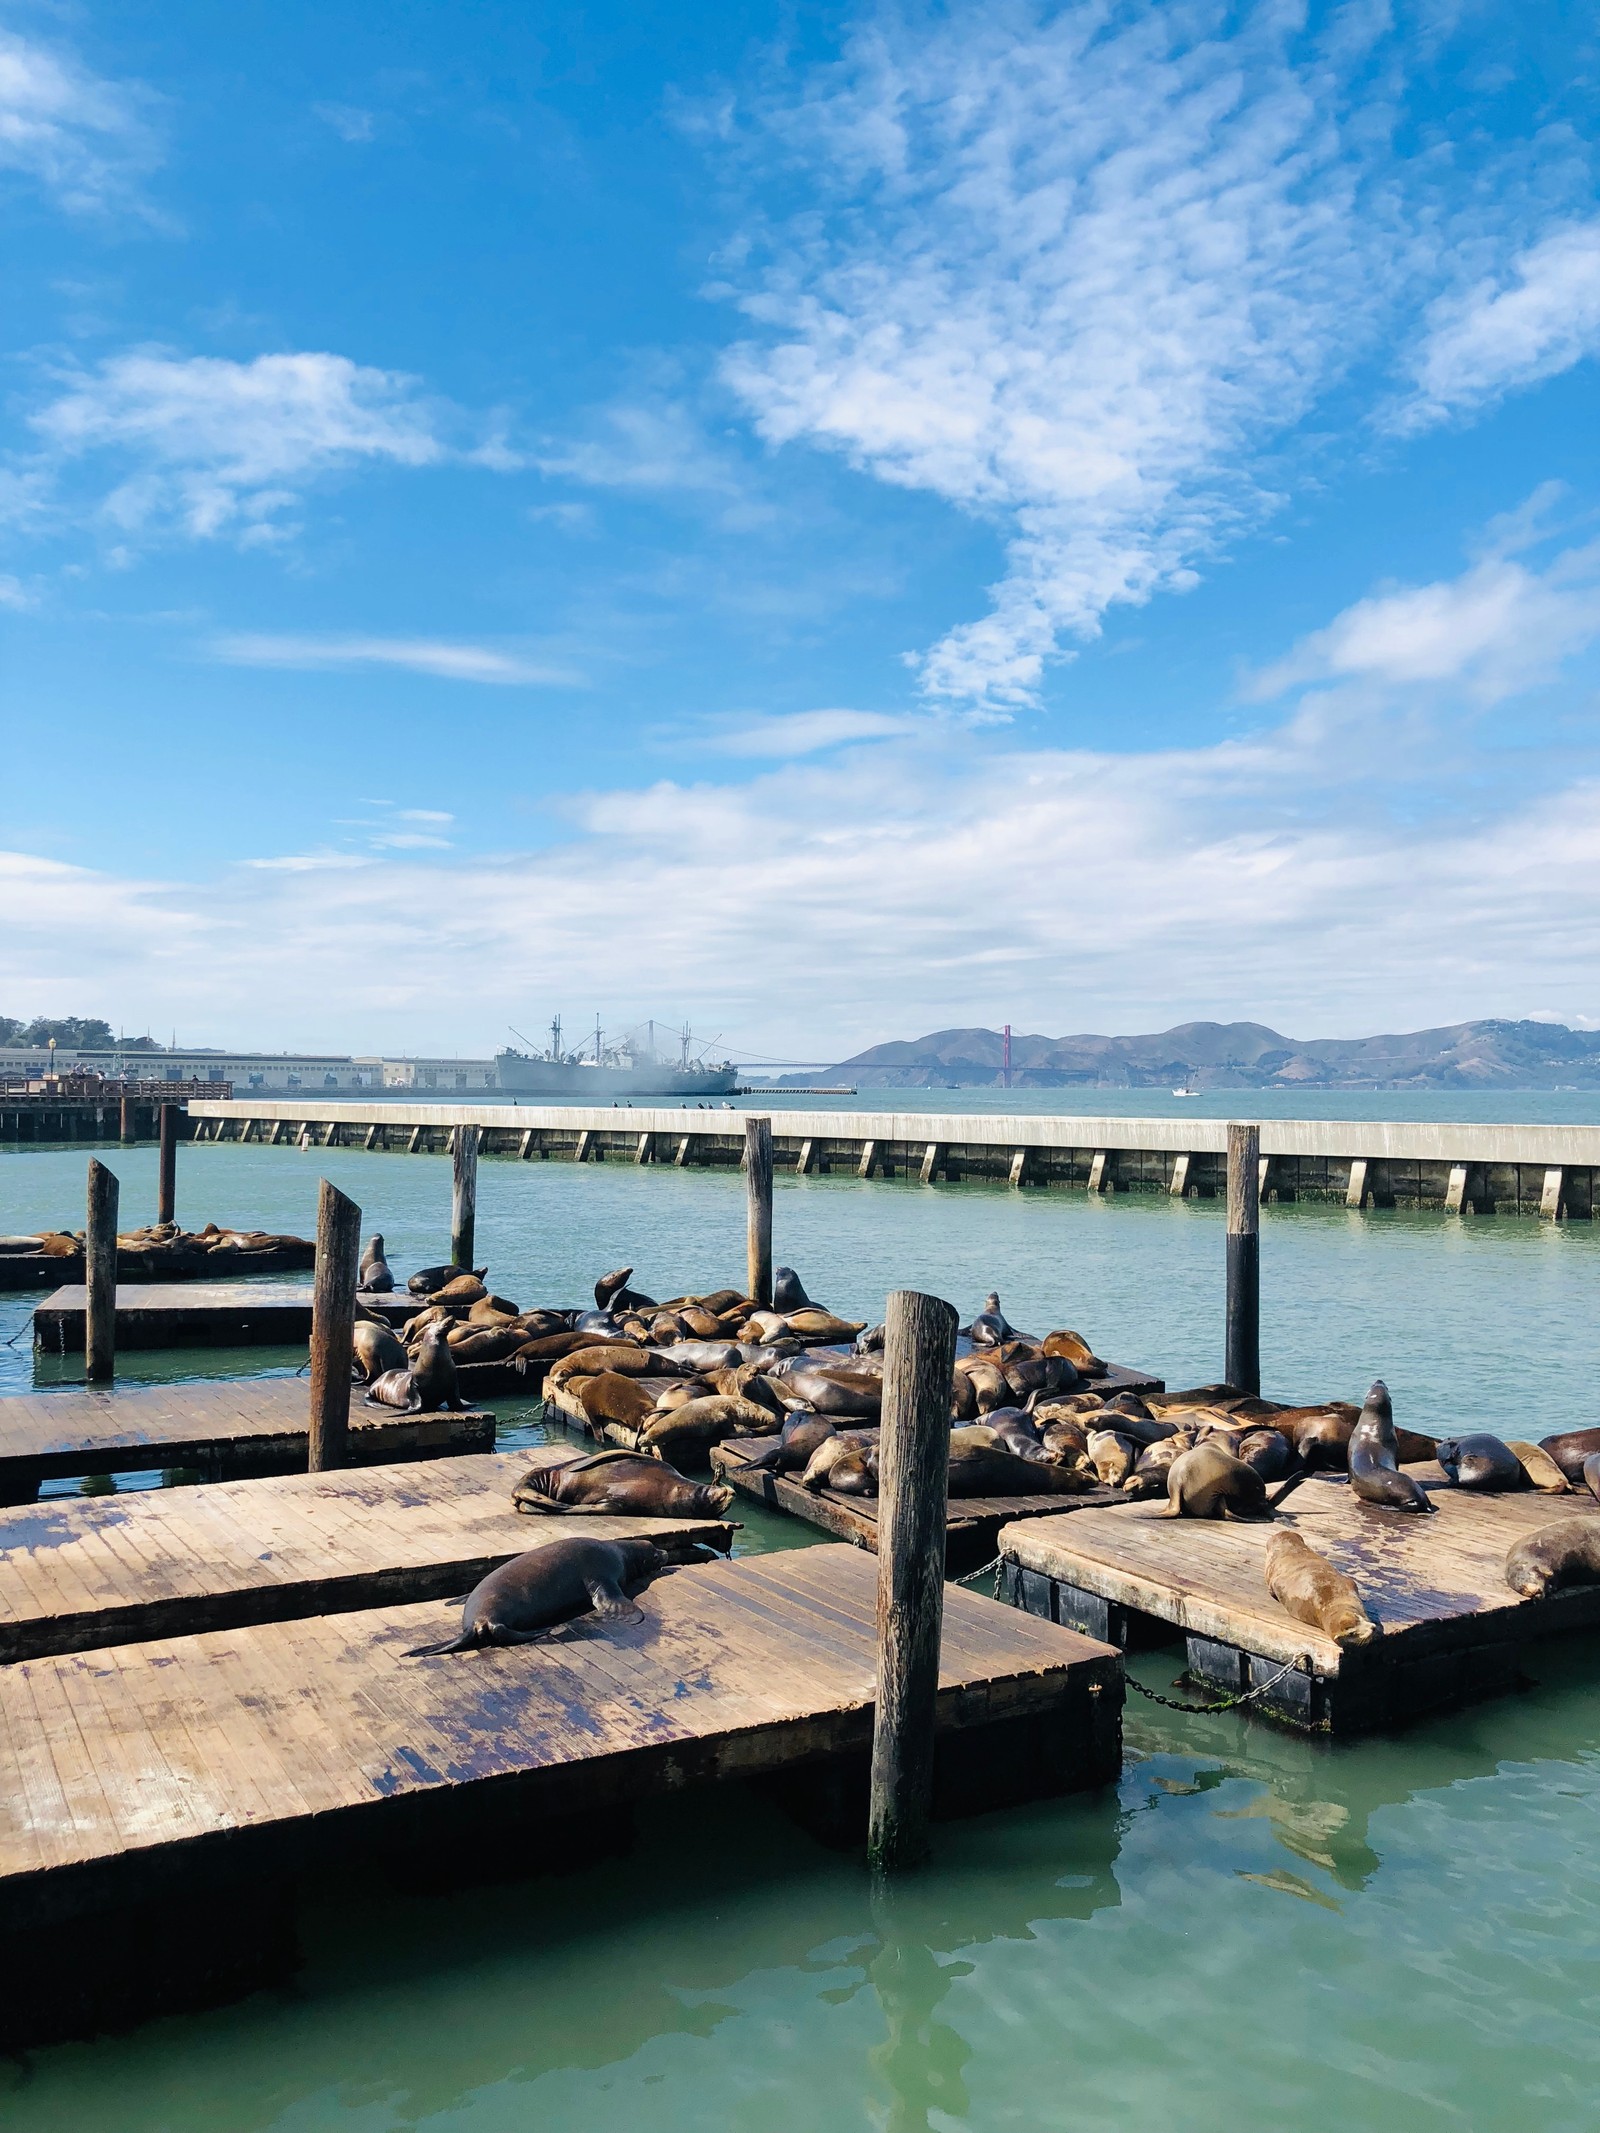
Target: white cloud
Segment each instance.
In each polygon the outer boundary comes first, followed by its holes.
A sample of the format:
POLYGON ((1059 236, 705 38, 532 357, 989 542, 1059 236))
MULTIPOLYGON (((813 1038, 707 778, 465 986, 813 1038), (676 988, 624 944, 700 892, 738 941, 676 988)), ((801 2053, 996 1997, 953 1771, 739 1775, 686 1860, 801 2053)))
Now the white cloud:
POLYGON ((837 708, 769 716, 713 736, 706 745, 736 756, 773 759, 800 757, 844 743, 878 740, 908 734, 920 722, 901 716, 837 708))
POLYGON ((64 207, 73 212, 94 212, 132 204, 137 180, 156 159, 156 146, 142 110, 149 100, 145 93, 92 75, 69 55, 0 29, 0 167, 32 177, 64 207))
POLYGON ((375 116, 371 111, 346 104, 333 102, 320 102, 312 106, 313 113, 349 144, 367 144, 375 138, 376 126, 375 116))
POLYGON ((38 596, 13 574, 0 573, 0 608, 7 608, 19 612, 32 610, 39 605, 38 596))
POLYGON ((1514 259, 1502 280, 1485 279, 1464 294, 1443 298, 1434 306, 1416 367, 1416 394, 1393 417, 1396 428, 1414 429, 1490 404, 1506 393, 1560 373, 1600 350, 1600 218, 1553 230, 1514 259))
POLYGON ((930 694, 1009 706, 1030 701, 1064 636, 1093 637, 1106 607, 1191 583, 1193 564, 1265 505, 1247 470, 1368 340, 1388 296, 1398 244, 1383 198, 1363 196, 1360 167, 1338 137, 1339 84, 1288 59, 1298 11, 1260 8, 1233 35, 1220 5, 1143 9, 1119 16, 1086 0, 1046 18, 1020 7, 864 32, 792 105, 767 114, 767 133, 822 195, 821 206, 778 228, 764 270, 742 306, 761 332, 729 353, 724 373, 768 441, 830 448, 883 481, 936 494, 1005 530, 1008 568, 985 619, 953 629, 919 663, 930 694))
MULTIPOLYGON (((533 460, 542 472, 593 486, 625 490, 736 493, 742 488, 736 468, 708 437, 688 407, 678 400, 665 397, 615 403, 596 412, 591 434, 547 448, 533 460)), ((548 517, 560 515, 572 524, 572 505, 534 507, 548 517)))
POLYGON ((226 664, 311 671, 361 667, 393 667, 443 679, 494 685, 577 686, 583 678, 573 670, 530 660, 486 646, 455 641, 357 636, 307 636, 265 633, 235 633, 217 637, 207 648, 211 656, 226 664))
POLYGON ((1551 676, 1565 659, 1600 636, 1600 545, 1569 549, 1541 573, 1503 555, 1492 555, 1452 580, 1383 592, 1358 601, 1253 680, 1247 694, 1264 701, 1306 682, 1367 681, 1392 690, 1451 684, 1478 703, 1494 703, 1551 676))
POLYGON ((104 453, 124 460, 130 471, 104 502, 105 517, 128 533, 168 523, 199 539, 228 533, 248 541, 280 537, 283 513, 297 506, 304 483, 362 462, 424 468, 447 458, 438 411, 423 400, 413 379, 326 353, 268 355, 246 362, 145 350, 122 354, 74 377, 66 390, 32 417, 32 429, 57 461, 104 453))

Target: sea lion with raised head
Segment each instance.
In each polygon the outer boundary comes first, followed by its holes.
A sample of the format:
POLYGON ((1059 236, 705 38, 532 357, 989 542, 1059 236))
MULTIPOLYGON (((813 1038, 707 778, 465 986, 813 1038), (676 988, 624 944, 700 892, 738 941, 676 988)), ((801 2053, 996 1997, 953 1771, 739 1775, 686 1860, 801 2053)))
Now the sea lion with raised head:
POLYGON ((454 1640, 413 1649, 407 1656, 427 1656, 532 1642, 543 1630, 587 1612, 618 1626, 644 1619, 630 1594, 644 1588, 667 1567, 664 1554, 654 1543, 641 1539, 605 1540, 572 1536, 549 1541, 513 1559, 485 1577, 464 1600, 461 1632, 454 1640))
POLYGON ((732 1505, 734 1491, 722 1485, 697 1483, 683 1476, 663 1460, 622 1450, 606 1450, 583 1458, 532 1468, 513 1489, 513 1504, 521 1512, 652 1517, 720 1518, 732 1505))
POLYGON ((1379 1630, 1364 1606, 1355 1583, 1315 1550, 1294 1530, 1284 1529, 1274 1534, 1268 1543, 1264 1565, 1265 1579, 1270 1592, 1293 1618, 1321 1631, 1345 1649, 1370 1644, 1379 1630))
POLYGON ((1527 1476, 1517 1456, 1503 1440, 1489 1433, 1472 1433, 1461 1437, 1439 1440, 1436 1452, 1437 1461, 1453 1484, 1462 1488, 1490 1492, 1519 1490, 1527 1486, 1527 1476))
POLYGON ((1167 1470, 1167 1505, 1157 1516, 1260 1522, 1273 1517, 1263 1477, 1217 1441, 1202 1442, 1173 1461, 1167 1470))
POLYGON ((398 1337, 388 1326, 368 1320, 355 1323, 352 1330, 352 1377, 358 1382, 369 1383, 386 1372, 407 1370, 408 1362, 406 1352, 398 1337))
POLYGON ((988 1292, 983 1308, 974 1318, 969 1328, 963 1329, 974 1347, 995 1347, 1016 1336, 1016 1331, 1005 1318, 1000 1306, 999 1292, 988 1292))
POLYGON ((368 1403, 393 1407, 408 1412, 435 1413, 466 1410, 467 1403, 461 1398, 456 1364, 447 1342, 444 1325, 436 1323, 426 1329, 408 1368, 386 1370, 368 1385, 365 1396, 368 1403))
POLYGON ((358 1290, 370 1293, 391 1293, 395 1286, 394 1276, 385 1256, 384 1239, 381 1233, 376 1233, 367 1241, 360 1263, 357 1286, 358 1290))
POLYGON ((1522 1538, 1509 1551, 1505 1566, 1505 1579, 1510 1588, 1525 1597, 1538 1598, 1563 1587, 1600 1583, 1600 1519, 1584 1517, 1555 1521, 1522 1538))
POLYGON ((1353 1494, 1364 1503, 1410 1512, 1427 1513, 1437 1509, 1415 1478, 1400 1471, 1392 1405, 1386 1384, 1380 1379, 1374 1381, 1349 1440, 1347 1458, 1353 1494))
POLYGON ((773 1271, 773 1309, 783 1315, 799 1309, 812 1307, 812 1303, 797 1273, 792 1267, 780 1266, 773 1271))

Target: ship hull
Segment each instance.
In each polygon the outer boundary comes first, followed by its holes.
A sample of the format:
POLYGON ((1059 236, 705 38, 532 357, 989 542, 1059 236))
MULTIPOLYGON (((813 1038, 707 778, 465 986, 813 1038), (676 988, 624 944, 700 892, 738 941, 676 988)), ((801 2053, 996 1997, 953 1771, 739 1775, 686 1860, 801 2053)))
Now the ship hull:
POLYGON ((601 1103, 668 1097, 702 1099, 733 1094, 738 1085, 735 1069, 684 1072, 665 1068, 623 1068, 554 1062, 504 1052, 495 1057, 499 1088, 513 1095, 601 1103))

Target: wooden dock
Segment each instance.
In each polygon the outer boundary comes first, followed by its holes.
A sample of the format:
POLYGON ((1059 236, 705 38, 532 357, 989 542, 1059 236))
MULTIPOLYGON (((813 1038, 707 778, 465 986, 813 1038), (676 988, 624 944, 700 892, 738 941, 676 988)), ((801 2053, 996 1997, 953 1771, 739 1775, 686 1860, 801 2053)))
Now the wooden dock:
MULTIPOLYGON (((712 1449, 710 1463, 714 1475, 748 1499, 801 1519, 842 1540, 875 1553, 878 1546, 878 1499, 803 1489, 797 1476, 750 1469, 750 1460, 772 1442, 773 1438, 743 1438, 728 1441, 712 1449)), ((1000 1530, 1011 1522, 1127 1503, 1122 1490, 1103 1488, 1082 1496, 1028 1495, 950 1499, 947 1505, 945 1562, 948 1577, 965 1576, 996 1558, 1000 1530)))
MULTIPOLYGON (((125 1283, 118 1280, 115 1337, 118 1349, 155 1349, 185 1346, 296 1345, 309 1342, 312 1314, 311 1283, 229 1281, 171 1285, 160 1283, 125 1283)), ((80 1283, 61 1286, 37 1306, 33 1314, 35 1348, 52 1354, 82 1353, 87 1289, 80 1283)), ((404 1294, 362 1295, 361 1303, 396 1324, 422 1308, 425 1300, 404 1294)))
POLYGON ((511 1492, 530 1467, 560 1465, 584 1455, 577 1447, 548 1446, 518 1453, 488 1453, 427 1462, 74 1499, 0 1510, 0 1663, 268 1622, 462 1595, 491 1570, 548 1537, 578 1531, 600 1539, 642 1534, 676 1556, 703 1546, 727 1554, 735 1528, 718 1519, 559 1518, 518 1513, 511 1492))
MULTIPOLYGON (((601 1842, 633 1799, 726 1779, 785 1778, 797 1804, 846 1803, 860 1843, 876 1672, 876 1567, 853 1548, 822 1546, 676 1571, 642 1595, 643 1622, 621 1627, 580 1619, 533 1645, 420 1660, 404 1654, 451 1631, 458 1611, 435 1601, 26 1660, 0 1670, 0 1904, 10 1985, 0 2005, 0 2048, 10 2049, 161 2007, 232 1996, 290 1962, 295 1879, 382 1860, 439 1875, 559 1859, 601 1842)), ((943 1812, 979 1809, 1113 1781, 1120 1765, 1121 1662, 1111 1648, 955 1589, 946 1594, 936 1797, 943 1812)))
MULTIPOLYGON (((203 1281, 232 1283, 277 1274, 310 1270, 314 1264, 315 1245, 301 1239, 292 1244, 259 1251, 174 1253, 169 1251, 118 1249, 118 1278, 123 1284, 203 1281)), ((0 1252, 0 1292, 38 1288, 54 1289, 65 1283, 83 1282, 83 1260, 81 1251, 72 1255, 0 1252)))
POLYGON ((1520 1536, 1559 1519, 1600 1516, 1600 1507, 1585 1495, 1491 1494, 1456 1489, 1432 1462, 1406 1468, 1431 1493, 1438 1513, 1425 1517, 1362 1504, 1342 1476, 1317 1476, 1287 1498, 1275 1524, 1163 1519, 1157 1502, 1011 1525, 1002 1530, 1003 1590, 1017 1606, 1124 1646, 1186 1637, 1189 1673, 1226 1695, 1259 1686, 1291 1661, 1294 1669, 1252 1706, 1297 1726, 1342 1733, 1393 1725, 1426 1711, 1499 1693, 1518 1683, 1524 1650, 1535 1640, 1600 1623, 1600 1587, 1568 1589, 1540 1601, 1519 1597, 1504 1581, 1505 1556, 1520 1536), (1262 1567, 1267 1543, 1279 1524, 1290 1526, 1352 1579, 1383 1634, 1368 1646, 1348 1651, 1286 1614, 1267 1589, 1262 1567))
MULTIPOLYGON (((0 1398, 0 1503, 29 1503, 45 1479, 166 1468, 196 1469, 211 1480, 304 1469, 308 1454, 309 1389, 305 1377, 206 1380, 181 1385, 102 1390, 77 1388, 0 1398)), ((413 1415, 366 1405, 354 1387, 350 1415, 350 1456, 353 1464, 384 1463, 493 1449, 495 1418, 485 1411, 413 1415)))

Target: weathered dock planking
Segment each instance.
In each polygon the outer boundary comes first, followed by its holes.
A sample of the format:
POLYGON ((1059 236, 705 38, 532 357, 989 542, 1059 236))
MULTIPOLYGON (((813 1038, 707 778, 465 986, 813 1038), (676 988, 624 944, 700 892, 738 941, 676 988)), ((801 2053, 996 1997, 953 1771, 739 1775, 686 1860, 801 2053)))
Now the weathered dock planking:
MULTIPOLYGON (((239 1281, 309 1269, 314 1263, 314 1244, 304 1239, 291 1244, 255 1252, 197 1252, 178 1254, 168 1251, 118 1249, 119 1282, 239 1281)), ((58 1287, 65 1282, 81 1282, 84 1274, 82 1252, 67 1255, 32 1252, 0 1252, 0 1291, 58 1287)))
MULTIPOLYGON (((215 1479, 304 1469, 308 1450, 309 1392, 303 1376, 205 1381, 161 1387, 59 1390, 0 1399, 0 1503, 28 1503, 45 1479, 175 1467, 194 1469, 215 1479)), ((357 1465, 421 1459, 494 1448, 495 1418, 483 1411, 413 1415, 366 1405, 355 1387, 350 1414, 350 1454, 357 1465)))
MULTIPOLYGON (((794 1516, 860 1548, 877 1552, 879 1504, 875 1498, 805 1490, 796 1476, 751 1469, 749 1460, 773 1442, 773 1438, 740 1438, 712 1448, 710 1462, 713 1475, 750 1500, 794 1516)), ((962 1577, 995 1559, 1000 1530, 1011 1522, 1127 1502, 1123 1491, 1104 1488, 1082 1496, 1032 1495, 949 1499, 946 1509, 946 1575, 962 1577)))
MULTIPOLYGON (((295 1878, 379 1859, 443 1873, 562 1857, 561 1818, 578 1818, 590 1848, 633 1799, 719 1780, 787 1776, 797 1803, 850 1795, 859 1842, 876 1673, 876 1566, 852 1548, 822 1546, 677 1571, 642 1595, 643 1621, 618 1627, 583 1618, 533 1645, 419 1660, 404 1654, 449 1632, 458 1614, 441 1603, 384 1608, 24 1661, 0 1670, 0 1907, 10 1985, 0 2005, 0 2047, 13 2049, 118 2017, 243 1991, 291 1958, 295 1878)), ((957 1590, 946 1595, 939 1701, 938 1804, 958 1813, 1114 1780, 1120 1761, 1121 1662, 1111 1648, 957 1590)))
POLYGON ((677 1557, 702 1546, 728 1553, 735 1528, 716 1518, 566 1518, 518 1513, 511 1492, 530 1467, 559 1465, 584 1456, 576 1447, 546 1446, 519 1453, 492 1453, 395 1466, 324 1472, 0 1509, 0 1663, 268 1622, 462 1595, 491 1570, 544 1540, 575 1530, 599 1538, 646 1536, 677 1557))
POLYGON ((1524 1651, 1535 1640, 1600 1623, 1600 1587, 1568 1589, 1541 1600, 1524 1599, 1504 1583, 1505 1556, 1520 1536, 1557 1519, 1600 1516, 1600 1508, 1585 1495, 1489 1494, 1453 1488, 1432 1462, 1405 1469, 1429 1490, 1438 1511, 1429 1517, 1361 1504, 1343 1477, 1317 1477, 1293 1492, 1277 1515, 1354 1580, 1382 1635, 1365 1647, 1347 1651, 1287 1614, 1267 1591, 1262 1562, 1275 1525, 1164 1519, 1156 1502, 1008 1526, 1000 1533, 1004 1591, 1016 1605, 1124 1646, 1184 1634, 1191 1676, 1228 1694, 1258 1687, 1291 1661, 1294 1669, 1252 1706, 1301 1727, 1342 1733, 1395 1724, 1427 1710, 1499 1693, 1519 1681, 1524 1651))
MULTIPOLYGON (((158 1283, 124 1283, 118 1280, 115 1341, 119 1349, 153 1349, 182 1346, 298 1344, 309 1340, 312 1320, 312 1284, 229 1281, 173 1287, 158 1283)), ((60 1354, 83 1352, 86 1290, 82 1284, 67 1284, 42 1301, 33 1312, 34 1340, 37 1349, 60 1354)), ((362 1295, 359 1301, 379 1316, 397 1324, 423 1307, 424 1300, 404 1294, 362 1295)))

